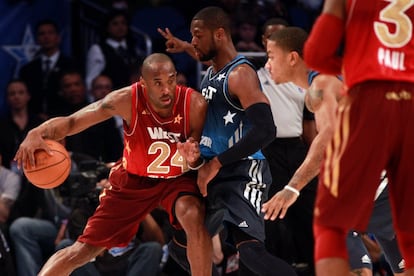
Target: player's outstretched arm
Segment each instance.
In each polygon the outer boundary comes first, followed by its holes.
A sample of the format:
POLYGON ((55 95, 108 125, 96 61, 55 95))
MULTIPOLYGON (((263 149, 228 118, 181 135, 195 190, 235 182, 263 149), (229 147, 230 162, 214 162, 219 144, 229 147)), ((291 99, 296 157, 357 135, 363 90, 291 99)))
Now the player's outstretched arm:
POLYGON ((306 157, 289 182, 286 188, 275 194, 270 200, 263 204, 262 211, 265 215, 265 219, 275 220, 277 218, 284 218, 288 209, 297 199, 299 195, 299 191, 303 189, 313 178, 319 174, 325 150, 332 137, 334 132, 336 119, 335 115, 337 104, 337 96, 342 88, 342 83, 336 76, 318 75, 314 80, 310 88, 307 92, 311 102, 313 101, 316 122, 318 129, 318 133, 312 142, 306 157))
POLYGON ((130 119, 131 102, 130 104, 131 90, 130 86, 108 94, 105 98, 91 104, 68 116, 62 117, 56 117, 48 120, 34 129, 30 130, 16 153, 15 158, 19 167, 28 162, 33 166, 35 166, 34 152, 37 150, 44 150, 50 154, 52 153, 43 139, 49 139, 58 141, 67 136, 76 134, 86 129, 115 115, 121 115, 128 123, 130 119))

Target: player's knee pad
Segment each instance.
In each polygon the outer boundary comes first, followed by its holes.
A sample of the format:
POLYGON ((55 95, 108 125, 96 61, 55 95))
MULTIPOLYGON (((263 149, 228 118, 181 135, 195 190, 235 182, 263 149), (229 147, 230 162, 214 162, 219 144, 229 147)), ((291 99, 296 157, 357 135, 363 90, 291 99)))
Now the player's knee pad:
POLYGON ((348 259, 346 240, 347 233, 345 230, 337 228, 327 227, 314 224, 315 248, 315 260, 317 261, 326 258, 339 258, 348 259))

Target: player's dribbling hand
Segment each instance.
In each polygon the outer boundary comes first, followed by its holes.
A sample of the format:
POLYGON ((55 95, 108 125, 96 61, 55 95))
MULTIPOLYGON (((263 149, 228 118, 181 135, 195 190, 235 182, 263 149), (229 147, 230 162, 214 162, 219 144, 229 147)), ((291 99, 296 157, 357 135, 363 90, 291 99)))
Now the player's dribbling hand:
POLYGON ((278 217, 282 220, 285 216, 289 207, 296 201, 297 197, 297 195, 288 190, 283 189, 275 194, 271 199, 262 205, 262 209, 261 211, 265 214, 264 217, 265 220, 269 220, 269 219, 273 221, 278 217))
POLYGON ((24 167, 24 165, 30 164, 31 167, 36 167, 34 153, 38 150, 42 150, 46 151, 49 155, 53 155, 51 150, 45 141, 40 134, 34 129, 29 132, 24 140, 20 145, 15 155, 14 159, 17 163, 17 166, 19 169, 24 167))

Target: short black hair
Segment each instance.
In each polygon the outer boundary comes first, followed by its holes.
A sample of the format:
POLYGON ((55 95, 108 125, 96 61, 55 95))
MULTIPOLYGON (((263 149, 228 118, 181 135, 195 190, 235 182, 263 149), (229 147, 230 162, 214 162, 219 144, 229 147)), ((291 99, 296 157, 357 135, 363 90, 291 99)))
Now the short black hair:
POLYGON ((199 20, 203 21, 205 26, 209 29, 211 30, 215 30, 219 28, 223 28, 229 35, 231 32, 231 21, 229 16, 222 8, 215 6, 211 6, 202 9, 194 16, 192 20, 199 20))
POLYGON ((280 17, 272 17, 265 21, 265 22, 262 27, 262 33, 265 33, 268 26, 277 25, 281 25, 286 27, 290 25, 289 24, 284 18, 280 17))
POLYGON ((112 9, 104 16, 103 21, 101 27, 101 32, 102 38, 106 38, 108 36, 107 29, 111 21, 112 21, 117 17, 124 17, 126 21, 126 22, 129 29, 130 21, 130 17, 127 11, 116 9, 112 9))
POLYGON ((279 47, 280 47, 286 51, 294 51, 298 53, 303 58, 303 50, 306 39, 307 41, 308 34, 305 30, 299 27, 286 27, 273 33, 268 39, 277 43, 279 47))
POLYGON ((60 34, 59 33, 59 28, 56 22, 50 19, 44 19, 42 20, 38 22, 37 21, 36 28, 36 32, 38 32, 40 27, 46 25, 54 26, 52 27, 55 29, 56 33, 60 34))

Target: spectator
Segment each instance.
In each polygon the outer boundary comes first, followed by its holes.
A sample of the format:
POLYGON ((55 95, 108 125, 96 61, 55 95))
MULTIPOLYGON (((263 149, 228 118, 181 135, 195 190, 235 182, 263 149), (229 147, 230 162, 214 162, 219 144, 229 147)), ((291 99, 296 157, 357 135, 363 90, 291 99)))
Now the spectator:
POLYGON ((6 168, 2 164, 2 149, 0 149, 0 231, 3 227, 7 221, 12 207, 17 198, 21 188, 21 176, 12 171, 6 168))
POLYGON ((134 44, 129 31, 129 18, 126 12, 121 10, 113 10, 106 16, 105 21, 102 26, 103 30, 102 40, 100 43, 92 45, 87 54, 86 67, 86 83, 89 90, 91 88, 92 80, 97 76, 102 73, 109 76, 113 82, 114 90, 130 84, 130 76, 134 69, 139 67, 142 62, 143 55, 134 44))
POLYGON ((41 190, 28 182, 21 170, 18 170, 17 165, 13 158, 20 144, 26 136, 29 130, 37 126, 43 121, 40 117, 29 110, 28 105, 30 98, 30 94, 24 81, 20 79, 13 79, 8 84, 6 90, 6 98, 9 109, 9 113, 0 119, 0 128, 2 132, 0 136, 0 147, 2 150, 2 163, 4 167, 12 170, 22 176, 21 183, 21 189, 15 202, 11 208, 7 223, 9 225, 16 218, 22 216, 33 216, 36 211, 36 207, 41 202, 42 194, 41 190))
MULTIPOLYGON (((113 89, 112 81, 109 76, 101 74, 95 78, 92 82, 91 94, 95 100, 100 100, 104 98, 108 93, 110 93, 113 89)), ((120 137, 123 138, 123 121, 121 117, 117 116, 114 117, 109 119, 109 121, 113 121, 120 134, 120 137)), ((118 148, 120 146, 116 146, 120 143, 115 140, 114 143, 114 147, 118 148)), ((120 142, 123 142, 121 138, 120 142)))
POLYGON ((86 89, 83 77, 81 73, 77 70, 69 70, 62 73, 59 84, 59 90, 62 96, 62 100, 63 100, 60 104, 58 113, 55 115, 59 116, 63 116, 79 110, 84 107, 88 104, 86 96, 86 89))
POLYGON ((3 150, 2 154, 3 160, 2 164, 7 168, 11 169, 16 172, 18 172, 13 159, 15 153, 19 145, 23 140, 27 134, 28 131, 43 122, 42 118, 41 118, 29 110, 29 102, 31 98, 27 85, 22 79, 13 79, 8 84, 6 88, 6 99, 9 109, 9 113, 0 119, 0 128, 2 131, 2 135, 0 135, 0 146, 3 150))
MULTIPOLYGON (((67 137, 66 144, 68 150, 75 152, 83 153, 91 156, 98 160, 105 162, 112 162, 117 160, 121 157, 123 144, 114 120, 110 119, 102 122, 81 133, 67 137)), ((62 115, 66 115, 79 110, 87 105, 86 94, 86 89, 83 78, 79 72, 75 71, 64 72, 61 81, 61 91, 66 104, 61 109, 62 115)), ((98 88, 97 95, 102 92, 98 88)), ((101 86, 109 85, 107 82, 101 86)))
POLYGON ((61 40, 58 28, 55 22, 48 20, 43 20, 38 23, 36 29, 37 39, 40 49, 36 57, 20 69, 20 76, 26 83, 29 89, 31 96, 30 106, 31 112, 40 115, 45 119, 57 113, 56 107, 60 106, 61 98, 59 94, 59 82, 62 72, 69 69, 73 69, 77 67, 75 60, 61 53, 60 48, 59 49, 61 40))
POLYGON ((264 52, 263 47, 257 42, 258 24, 252 17, 241 17, 237 25, 237 38, 235 44, 236 50, 240 51, 249 52, 264 52))
POLYGON ((8 235, 8 226, 7 222, 11 211, 11 209, 17 198, 20 191, 21 185, 21 176, 6 168, 2 164, 2 149, 0 146, 0 275, 15 276, 15 266, 12 253, 8 235))

